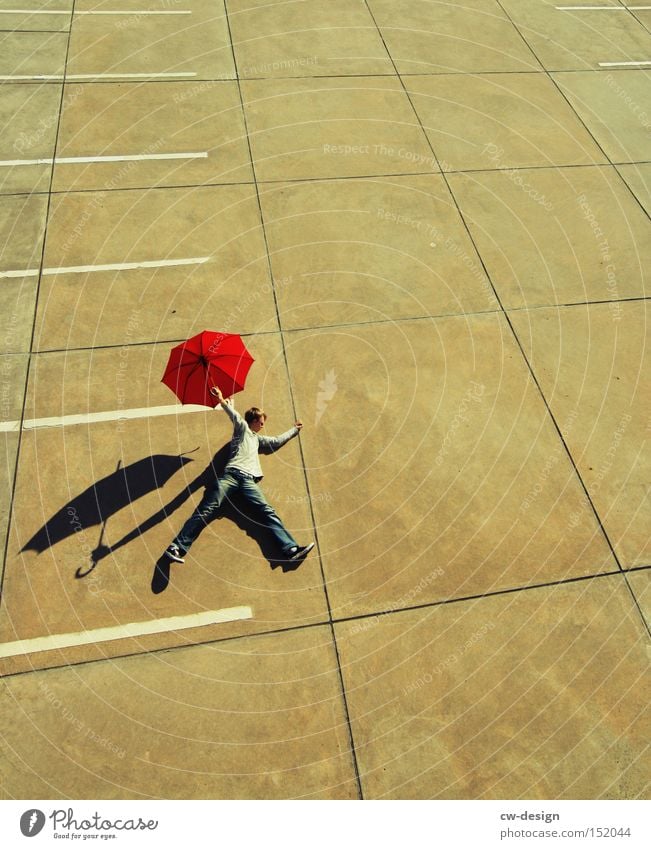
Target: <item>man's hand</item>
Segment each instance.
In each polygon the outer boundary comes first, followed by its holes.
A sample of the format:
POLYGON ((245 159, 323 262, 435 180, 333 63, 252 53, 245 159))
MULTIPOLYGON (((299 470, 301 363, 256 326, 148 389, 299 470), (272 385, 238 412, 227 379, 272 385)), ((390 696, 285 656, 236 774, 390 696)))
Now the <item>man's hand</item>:
POLYGON ((299 431, 302 429, 303 425, 302 421, 299 420, 295 422, 295 426, 299 431))
POLYGON ((218 386, 213 386, 210 390, 210 394, 217 398, 219 404, 223 404, 231 399, 225 399, 221 391, 218 386))

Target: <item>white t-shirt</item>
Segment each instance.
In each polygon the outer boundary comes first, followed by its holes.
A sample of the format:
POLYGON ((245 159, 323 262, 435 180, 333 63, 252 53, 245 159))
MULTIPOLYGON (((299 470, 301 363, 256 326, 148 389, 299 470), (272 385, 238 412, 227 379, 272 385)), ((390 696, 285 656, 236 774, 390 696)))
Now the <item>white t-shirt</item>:
POLYGON ((246 422, 229 402, 225 401, 221 406, 233 422, 234 428, 231 443, 231 453, 230 458, 226 465, 225 471, 232 469, 237 469, 252 475, 256 480, 260 480, 263 476, 258 454, 270 454, 276 451, 299 433, 299 429, 295 426, 281 435, 272 437, 262 436, 252 431, 246 422))

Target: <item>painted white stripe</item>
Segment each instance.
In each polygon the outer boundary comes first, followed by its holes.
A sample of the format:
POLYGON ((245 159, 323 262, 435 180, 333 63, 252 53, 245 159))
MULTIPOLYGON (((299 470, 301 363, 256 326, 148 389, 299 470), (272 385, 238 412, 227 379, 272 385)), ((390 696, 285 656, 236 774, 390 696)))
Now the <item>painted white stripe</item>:
POLYGON ((0 80, 62 80, 65 78, 61 73, 56 75, 1 75, 0 80))
MULTIPOLYGON (((203 412, 210 412, 211 408, 200 405, 178 404, 144 408, 133 408, 82 414, 74 414, 57 417, 47 417, 35 419, 27 419, 23 421, 23 430, 28 430, 52 427, 62 427, 83 424, 90 424, 98 422, 114 421, 203 412)), ((20 430, 20 421, 0 422, 0 432, 15 432, 20 430)))
MULTIPOLYGON (((146 10, 110 11, 81 11, 75 10, 74 15, 191 15, 192 11, 152 11, 146 10)), ((25 14, 56 15, 70 15, 72 10, 43 10, 21 9, 1 9, 0 14, 25 14)))
POLYGON ((169 267, 195 265, 203 264, 211 260, 211 256, 182 259, 145 261, 126 263, 102 264, 84 266, 66 267, 59 267, 45 268, 42 275, 51 275, 73 273, 82 273, 121 270, 129 270, 143 268, 169 267))
POLYGON ((117 11, 79 11, 75 10, 75 16, 80 15, 161 15, 191 15, 193 11, 153 11, 139 10, 117 11))
MULTIPOLYGON (((43 269, 43 276, 60 274, 128 270, 144 268, 197 265, 210 261, 212 256, 180 259, 158 260, 123 263, 101 264, 67 267, 51 267, 43 269)), ((27 269, 25 270, 13 270, 0 272, 0 278, 13 278, 38 276, 39 269, 27 269)))
POLYGON ((651 65, 651 60, 641 60, 639 61, 613 62, 602 62, 598 63, 600 67, 620 67, 625 66, 627 67, 632 66, 651 65))
POLYGON ((43 10, 21 9, 10 9, 6 10, 0 10, 0 14, 27 14, 56 15, 70 15, 72 10, 43 10))
POLYGON ((156 73, 118 73, 70 74, 66 75, 66 80, 77 79, 88 79, 100 77, 103 78, 123 78, 128 79, 146 77, 166 78, 177 77, 193 77, 197 75, 197 72, 158 72, 156 73))
POLYGON ((13 270, 0 272, 0 279, 5 278, 32 277, 39 275, 39 269, 28 269, 24 270, 13 270))
MULTIPOLYGON (((195 77, 197 72, 151 72, 149 73, 114 73, 72 74, 65 75, 65 81, 102 78, 119 79, 164 78, 195 77)), ((0 80, 51 80, 64 81, 64 74, 45 74, 33 75, 6 75, 0 76, 0 80)))
POLYGON ((64 76, 60 74, 58 75, 1 75, 0 80, 4 81, 5 80, 63 80, 64 76))
POLYGON ((133 623, 78 632, 51 635, 44 637, 22 640, 0 644, 0 658, 12 657, 36 652, 67 648, 115 640, 142 636, 241 620, 252 618, 252 609, 246 605, 201 613, 133 623))
POLYGON ((651 6, 570 6, 556 6, 556 10, 573 11, 587 11, 591 10, 608 11, 626 11, 651 10, 651 6))
POLYGON ((55 161, 51 158, 41 158, 43 159, 23 160, 12 160, 0 161, 0 166, 7 167, 13 166, 36 165, 47 164, 51 164, 55 161))
POLYGON ((160 160, 186 159, 207 158, 208 152, 196 152, 194 153, 173 153, 133 155, 114 155, 83 157, 65 157, 47 158, 28 160, 10 160, 0 161, 0 165, 5 167, 44 164, 62 164, 93 163, 127 161, 160 160))

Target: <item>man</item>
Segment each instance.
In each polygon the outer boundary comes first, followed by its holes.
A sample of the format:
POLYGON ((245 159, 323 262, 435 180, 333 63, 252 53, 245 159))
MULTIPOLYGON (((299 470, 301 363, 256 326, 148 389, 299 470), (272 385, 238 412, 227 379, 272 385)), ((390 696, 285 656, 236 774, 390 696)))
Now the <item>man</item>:
POLYGON ((292 429, 276 437, 270 437, 259 435, 265 424, 266 414, 256 406, 247 410, 243 419, 232 405, 232 399, 225 399, 217 386, 210 390, 233 423, 233 436, 231 442, 231 453, 223 475, 217 478, 215 486, 207 491, 197 508, 167 549, 165 553, 170 559, 180 563, 184 563, 184 556, 207 523, 219 509, 224 499, 238 492, 250 506, 261 526, 269 530, 275 539, 282 554, 282 559, 295 562, 304 559, 314 546, 314 542, 302 547, 298 545, 267 501, 258 484, 263 477, 258 454, 271 454, 298 435, 303 423, 298 420, 292 429))

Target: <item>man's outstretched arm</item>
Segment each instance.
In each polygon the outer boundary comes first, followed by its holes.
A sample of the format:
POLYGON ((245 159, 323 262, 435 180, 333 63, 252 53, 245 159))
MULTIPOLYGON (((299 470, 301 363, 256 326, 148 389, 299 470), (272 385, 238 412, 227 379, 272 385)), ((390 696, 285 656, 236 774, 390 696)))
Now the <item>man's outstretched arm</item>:
POLYGON ((303 426, 302 421, 295 421, 294 427, 279 436, 269 437, 259 435, 259 445, 258 452, 262 454, 271 454, 287 443, 288 441, 297 436, 303 426))
POLYGON ((229 417, 233 423, 235 432, 238 432, 246 427, 245 421, 234 407, 231 399, 226 399, 219 388, 215 386, 210 389, 210 393, 216 398, 224 411, 229 417))

